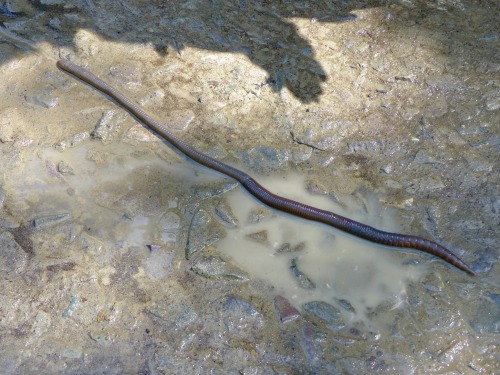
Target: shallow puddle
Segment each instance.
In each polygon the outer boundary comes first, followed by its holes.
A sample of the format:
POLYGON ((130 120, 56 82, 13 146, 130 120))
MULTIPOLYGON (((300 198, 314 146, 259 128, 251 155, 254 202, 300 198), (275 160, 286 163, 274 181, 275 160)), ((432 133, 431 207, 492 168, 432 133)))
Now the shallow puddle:
MULTIPOLYGON (((228 193, 229 201, 240 224, 239 228, 229 231, 229 235, 218 244, 218 248, 225 254, 232 257, 239 265, 253 276, 269 282, 276 288, 276 292, 289 298, 292 303, 298 307, 309 301, 324 301, 338 306, 343 301, 348 301, 354 309, 344 312, 346 322, 362 321, 370 325, 366 315, 367 310, 388 302, 396 306, 404 300, 407 282, 417 280, 425 271, 425 267, 408 264, 403 264, 403 258, 393 249, 369 243, 322 224, 306 221, 274 210, 259 222, 251 223, 252 213, 261 209, 261 205, 241 188, 228 193), (294 258, 296 266, 314 285, 313 289, 302 286, 291 268, 291 262, 294 258), (267 231, 267 240, 258 242, 248 236, 258 232, 267 231), (282 250, 284 246, 290 249, 287 253, 282 250)), ((295 175, 289 175, 285 177, 271 177, 258 179, 264 186, 279 195, 340 214, 387 231, 396 231, 398 227, 393 216, 389 211, 380 207, 376 196, 366 196, 363 207, 348 207, 344 209, 327 197, 308 194, 305 188, 305 178, 295 175)))

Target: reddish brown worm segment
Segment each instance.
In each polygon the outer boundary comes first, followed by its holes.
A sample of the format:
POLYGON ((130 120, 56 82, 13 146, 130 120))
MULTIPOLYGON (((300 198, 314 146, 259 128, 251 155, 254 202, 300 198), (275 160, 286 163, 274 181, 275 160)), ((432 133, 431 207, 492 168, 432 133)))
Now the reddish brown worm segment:
POLYGON ((271 207, 298 217, 326 224, 363 239, 379 244, 396 247, 417 249, 438 257, 468 273, 474 275, 470 267, 458 257, 444 247, 435 242, 416 236, 385 232, 328 211, 320 209, 278 196, 267 190, 246 173, 212 158, 194 149, 168 130, 160 123, 148 115, 143 109, 112 87, 91 73, 67 60, 59 60, 56 65, 61 69, 80 79, 113 99, 141 122, 161 136, 185 155, 204 166, 219 172, 237 180, 245 189, 263 203, 271 207))

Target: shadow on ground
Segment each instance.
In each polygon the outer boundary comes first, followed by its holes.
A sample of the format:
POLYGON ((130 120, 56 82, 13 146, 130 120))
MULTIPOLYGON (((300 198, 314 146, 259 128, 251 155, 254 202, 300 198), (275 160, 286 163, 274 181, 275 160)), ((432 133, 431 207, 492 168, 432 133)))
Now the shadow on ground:
MULTIPOLYGON (((387 1, 355 1, 343 2, 330 0, 320 1, 213 0, 168 1, 140 1, 136 0, 116 1, 87 0, 64 2, 50 1, 22 1, 16 6, 0 5, 0 22, 10 25, 9 30, 29 40, 49 41, 61 47, 74 48, 74 35, 81 29, 87 29, 108 40, 127 44, 150 43, 161 54, 176 53, 181 54, 186 45, 213 51, 245 54, 255 64, 268 71, 268 80, 263 84, 268 84, 277 92, 286 87, 304 103, 317 101, 322 92, 321 83, 327 79, 325 71, 314 55, 314 50, 308 41, 300 35, 295 25, 287 19, 294 18, 305 18, 313 22, 349 22, 356 18, 352 10, 383 5, 387 1), (25 35, 26 23, 34 23, 29 35, 25 35), (48 17, 47 23, 33 22, 40 17, 48 17), (44 5, 49 3, 57 5, 44 5)), ((11 60, 12 56, 4 56, 4 60, 11 60)))

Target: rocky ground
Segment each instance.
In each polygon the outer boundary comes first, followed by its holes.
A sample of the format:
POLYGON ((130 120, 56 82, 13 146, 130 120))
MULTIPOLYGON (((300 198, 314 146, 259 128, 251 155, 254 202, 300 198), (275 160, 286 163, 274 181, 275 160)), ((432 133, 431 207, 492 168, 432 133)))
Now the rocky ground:
MULTIPOLYGON (((0 267, 3 276, 0 293, 0 362, 4 373, 117 374, 227 373, 424 374, 494 374, 499 365, 500 275, 498 271, 500 111, 499 4, 495 1, 257 1, 180 1, 23 0, 0 1, 0 267), (57 69, 54 63, 63 57, 80 64, 124 92, 190 144, 212 156, 250 172, 256 179, 274 177, 292 183, 297 175, 304 177, 303 193, 327 199, 348 215, 371 216, 370 201, 375 197, 379 213, 365 222, 383 228, 384 211, 390 209, 399 230, 428 237, 449 247, 478 273, 472 277, 427 255, 374 247, 342 273, 333 286, 323 279, 325 259, 310 260, 314 244, 300 239, 317 229, 288 217, 286 224, 270 224, 280 215, 255 203, 244 218, 236 183, 188 161, 104 96, 57 69), (273 254, 286 253, 282 262, 291 293, 230 255, 242 246, 261 246, 273 254), (382 280, 376 302, 363 294, 374 280, 382 280), (297 293, 314 296, 307 301, 295 298, 297 293), (232 237, 240 230, 244 239, 232 237)), ((321 235, 339 247, 342 234, 321 226, 321 235)))

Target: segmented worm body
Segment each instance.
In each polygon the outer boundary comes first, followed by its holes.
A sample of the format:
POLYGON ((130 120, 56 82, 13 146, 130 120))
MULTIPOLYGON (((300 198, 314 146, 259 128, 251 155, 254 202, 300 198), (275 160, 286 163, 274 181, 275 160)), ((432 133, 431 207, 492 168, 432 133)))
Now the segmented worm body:
POLYGON ((143 109, 112 87, 88 71, 67 60, 59 60, 56 65, 61 69, 82 80, 113 99, 131 114, 190 158, 204 166, 222 173, 236 180, 250 193, 263 203, 278 210, 306 219, 323 223, 358 237, 376 243, 396 247, 417 249, 438 257, 472 275, 474 274, 470 267, 458 257, 440 244, 420 237, 381 231, 369 226, 328 211, 320 209, 273 194, 262 186, 246 173, 228 165, 198 151, 187 144, 157 121, 148 115, 143 109))

